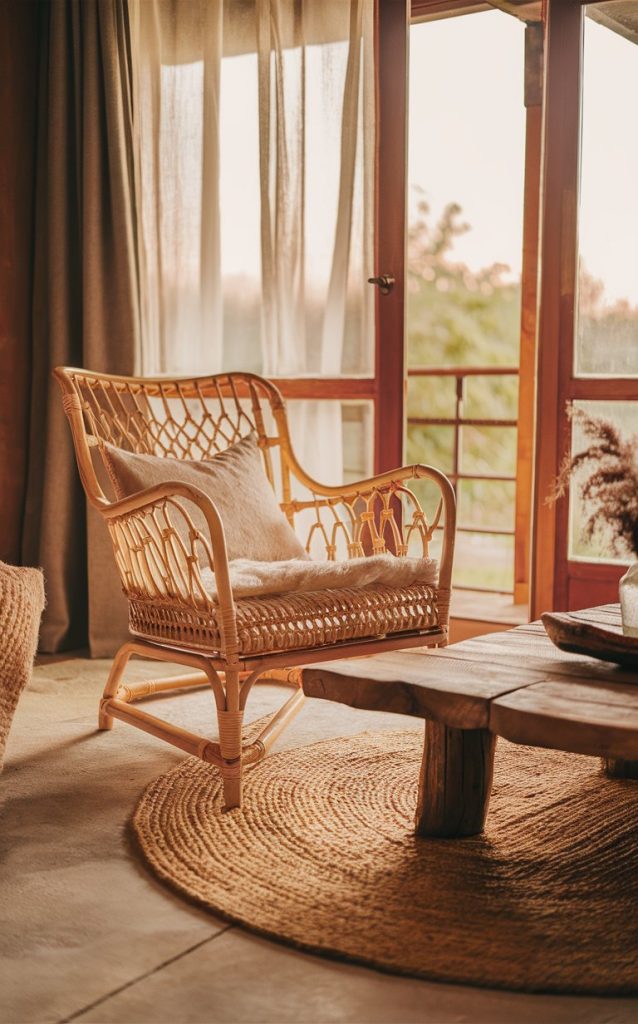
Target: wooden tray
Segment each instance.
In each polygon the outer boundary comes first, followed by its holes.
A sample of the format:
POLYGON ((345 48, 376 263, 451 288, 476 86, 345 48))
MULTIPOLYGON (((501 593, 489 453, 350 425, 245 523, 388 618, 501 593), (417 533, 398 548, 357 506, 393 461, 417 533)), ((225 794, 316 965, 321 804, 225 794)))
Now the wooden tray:
POLYGON ((624 636, 621 627, 603 627, 577 619, 568 614, 554 613, 543 613, 542 620, 546 632, 555 645, 563 651, 585 655, 631 668, 638 668, 638 637, 624 636))

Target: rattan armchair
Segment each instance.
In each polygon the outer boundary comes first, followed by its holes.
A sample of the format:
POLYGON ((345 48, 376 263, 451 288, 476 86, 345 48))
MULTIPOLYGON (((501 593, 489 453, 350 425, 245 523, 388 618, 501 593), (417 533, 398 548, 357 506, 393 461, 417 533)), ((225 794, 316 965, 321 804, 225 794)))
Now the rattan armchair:
POLYGON ((345 486, 324 486, 309 477, 294 457, 282 395, 270 381, 252 374, 232 373, 193 379, 131 378, 60 367, 54 371, 63 392, 64 410, 70 422, 80 475, 89 503, 101 513, 109 530, 122 586, 129 603, 130 638, 116 654, 100 705, 99 728, 110 729, 116 717, 220 768, 227 808, 241 806, 242 768, 260 760, 303 702, 298 667, 312 662, 412 646, 446 645, 455 526, 455 497, 449 480, 430 466, 413 465, 345 486), (440 532, 441 548, 438 585, 380 586, 239 598, 232 593, 223 525, 213 500, 196 487, 169 482, 111 502, 100 485, 95 461, 104 442, 136 452, 182 459, 209 459, 250 432, 257 436, 266 472, 284 512, 312 555, 332 559, 390 552, 400 557, 410 552, 426 556, 436 529, 440 532), (209 684, 215 700, 220 741, 186 731, 133 706, 134 702, 157 693, 209 684), (293 695, 269 720, 258 737, 244 743, 242 733, 244 709, 253 684, 260 676, 293 686, 293 695), (126 684, 121 680, 132 655, 182 665, 192 672, 141 684, 126 684), (422 477, 432 481, 438 496, 430 522, 407 483, 422 477), (200 508, 208 526, 207 536, 194 526, 186 508, 190 501, 200 508), (216 597, 212 598, 201 577, 205 568, 215 573, 216 597))

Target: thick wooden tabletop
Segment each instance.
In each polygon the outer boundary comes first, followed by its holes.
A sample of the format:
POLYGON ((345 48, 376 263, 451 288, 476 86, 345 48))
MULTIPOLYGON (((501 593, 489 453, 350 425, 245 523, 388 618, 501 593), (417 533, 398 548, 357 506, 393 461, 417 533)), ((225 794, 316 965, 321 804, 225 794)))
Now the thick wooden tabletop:
MULTIPOLYGON (((398 713, 435 720, 457 729, 485 728, 514 742, 621 759, 638 761, 638 673, 584 656, 561 652, 548 638, 541 623, 532 623, 503 632, 461 642, 442 649, 412 649, 317 664, 303 669, 303 687, 306 695, 336 701, 356 708, 398 713)), ((608 605, 573 613, 573 617, 603 625, 620 625, 619 605, 608 605)))

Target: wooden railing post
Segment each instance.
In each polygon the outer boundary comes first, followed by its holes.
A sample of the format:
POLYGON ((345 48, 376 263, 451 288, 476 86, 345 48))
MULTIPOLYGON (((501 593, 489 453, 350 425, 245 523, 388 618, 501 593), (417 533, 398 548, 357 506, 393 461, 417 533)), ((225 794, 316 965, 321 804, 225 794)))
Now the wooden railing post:
POLYGON ((537 332, 537 290, 539 247, 539 216, 542 149, 542 87, 544 56, 543 26, 540 22, 526 25, 525 36, 525 96, 526 118, 523 247, 521 277, 521 320, 520 339, 516 498, 514 556, 514 603, 526 605, 529 601, 529 582, 531 563, 530 529, 532 508, 535 380, 537 332))

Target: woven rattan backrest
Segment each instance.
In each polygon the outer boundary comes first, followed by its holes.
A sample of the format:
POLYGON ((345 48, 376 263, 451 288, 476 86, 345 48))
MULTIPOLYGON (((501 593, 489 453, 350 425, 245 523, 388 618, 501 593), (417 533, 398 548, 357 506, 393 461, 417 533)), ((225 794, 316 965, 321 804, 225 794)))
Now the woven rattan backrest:
POLYGON ((74 368, 58 368, 55 373, 63 388, 65 408, 70 417, 78 459, 89 498, 100 505, 106 499, 91 468, 90 449, 104 442, 138 453, 170 458, 199 460, 210 458, 252 432, 256 435, 262 452, 266 474, 281 501, 288 501, 290 495, 288 454, 290 447, 285 411, 280 393, 270 382, 256 375, 239 373, 184 379, 126 377, 94 373, 74 368))
MULTIPOLYGON (((112 504, 99 483, 99 458, 92 457, 104 442, 135 452, 176 459, 208 459, 253 431, 262 452, 265 471, 291 525, 312 557, 335 559, 360 556, 367 552, 426 555, 443 511, 439 501, 428 521, 413 490, 394 480, 393 474, 347 486, 324 486, 311 479, 296 460, 291 445, 283 400, 277 388, 266 379, 245 372, 184 379, 120 377, 60 366, 54 372, 62 388, 64 407, 71 426, 79 470, 88 500, 103 511, 112 504)), ((413 475, 409 469, 400 476, 405 480, 413 475)))

